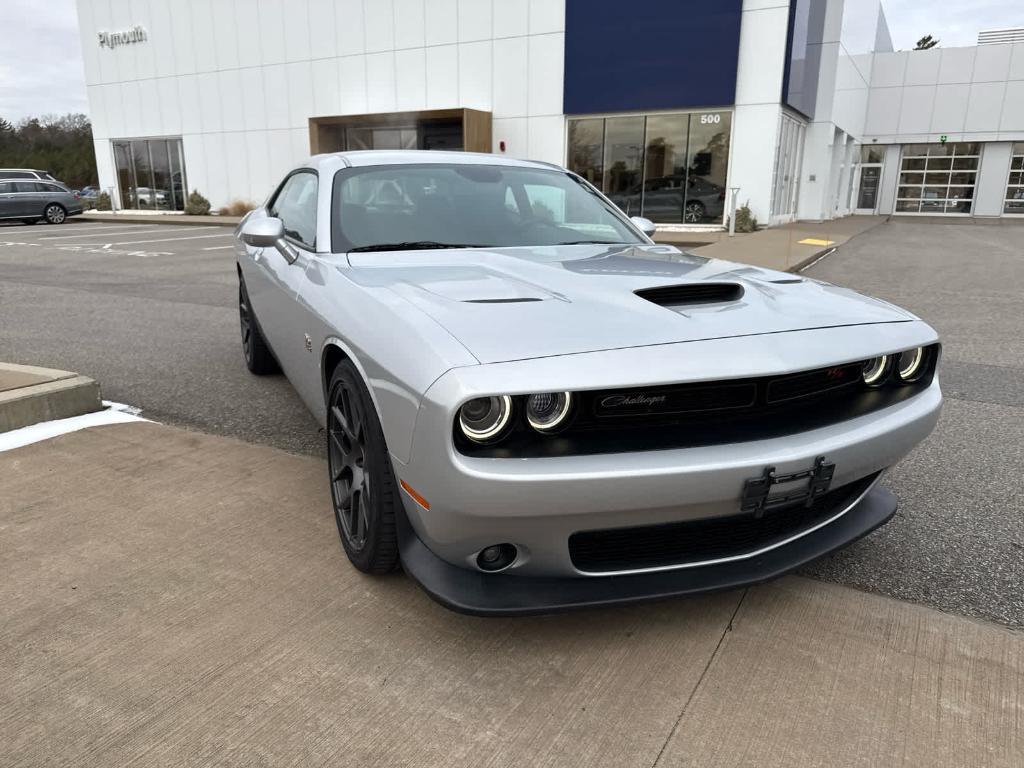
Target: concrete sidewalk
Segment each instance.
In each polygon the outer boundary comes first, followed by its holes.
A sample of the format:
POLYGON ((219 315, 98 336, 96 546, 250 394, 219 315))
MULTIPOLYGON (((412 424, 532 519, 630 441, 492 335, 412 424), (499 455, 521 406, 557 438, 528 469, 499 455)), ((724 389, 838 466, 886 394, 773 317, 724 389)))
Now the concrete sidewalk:
POLYGON ((241 217, 213 215, 192 215, 177 213, 139 213, 128 211, 109 212, 92 211, 78 216, 74 220, 103 222, 184 225, 198 225, 205 226, 216 225, 228 227, 234 227, 241 221, 241 217))
POLYGON ((99 385, 93 379, 71 372, 45 368, 0 363, 0 433, 32 425, 40 422, 67 418, 97 411, 102 408, 99 385))
POLYGON ((147 765, 558 766, 1020 766, 1024 761, 1024 634, 828 584, 793 577, 756 589, 651 605, 540 618, 487 620, 452 614, 433 603, 403 576, 367 578, 347 565, 329 507, 325 465, 319 460, 159 425, 140 423, 89 429, 0 454, 0 606, 0 765, 147 765))
POLYGON ((853 237, 883 224, 889 219, 885 216, 848 216, 843 218, 824 222, 800 222, 730 237, 727 232, 659 232, 654 238, 660 243, 673 244, 698 255, 760 266, 783 271, 796 272, 834 248, 842 246, 853 237))

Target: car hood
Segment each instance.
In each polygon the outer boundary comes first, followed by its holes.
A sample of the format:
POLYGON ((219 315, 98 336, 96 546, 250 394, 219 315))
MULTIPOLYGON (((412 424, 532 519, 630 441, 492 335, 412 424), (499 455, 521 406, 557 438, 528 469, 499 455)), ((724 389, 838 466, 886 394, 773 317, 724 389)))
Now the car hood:
POLYGON ((844 326, 911 321, 915 317, 889 304, 846 289, 795 275, 686 254, 671 246, 617 246, 581 245, 572 246, 350 253, 348 275, 361 285, 392 290, 442 325, 483 364, 631 347, 844 326), (685 292, 714 284, 730 288, 731 297, 709 303, 650 300, 635 293, 669 286, 680 287, 685 292))

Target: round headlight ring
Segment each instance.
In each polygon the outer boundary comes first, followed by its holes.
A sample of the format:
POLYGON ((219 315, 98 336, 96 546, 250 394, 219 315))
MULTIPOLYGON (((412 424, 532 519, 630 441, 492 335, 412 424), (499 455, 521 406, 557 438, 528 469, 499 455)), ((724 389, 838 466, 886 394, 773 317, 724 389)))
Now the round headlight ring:
POLYGON ((869 360, 864 363, 862 374, 863 380, 865 384, 871 387, 881 386, 884 382, 888 373, 890 360, 889 355, 884 355, 869 360))
POLYGON ((896 369, 899 380, 905 383, 911 383, 919 379, 923 374, 925 370, 925 351, 923 347, 918 347, 904 351, 897 356, 896 369))
POLYGON ((534 430, 541 432, 550 432, 563 425, 572 408, 572 396, 570 392, 531 394, 527 399, 526 409, 527 421, 534 430))
POLYGON ((512 402, 510 397, 506 395, 474 398, 463 405, 459 411, 459 426, 465 436, 474 442, 485 443, 497 439, 505 430, 509 423, 512 412, 512 402))

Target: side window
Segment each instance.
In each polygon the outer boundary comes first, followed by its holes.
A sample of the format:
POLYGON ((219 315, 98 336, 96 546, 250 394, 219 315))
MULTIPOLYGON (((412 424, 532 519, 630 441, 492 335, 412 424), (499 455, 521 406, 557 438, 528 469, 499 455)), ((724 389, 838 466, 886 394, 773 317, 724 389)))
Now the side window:
POLYGON ((282 220, 286 235, 311 249, 315 249, 318 179, 314 173, 300 172, 290 176, 279 192, 270 209, 270 214, 282 220))
POLYGON ((31 173, 23 171, 6 171, 2 173, 4 178, 18 179, 29 178, 35 178, 35 175, 31 173))
POLYGON ((28 193, 34 193, 41 190, 38 189, 39 185, 37 183, 28 181, 19 181, 13 183, 14 189, 15 192, 28 193))

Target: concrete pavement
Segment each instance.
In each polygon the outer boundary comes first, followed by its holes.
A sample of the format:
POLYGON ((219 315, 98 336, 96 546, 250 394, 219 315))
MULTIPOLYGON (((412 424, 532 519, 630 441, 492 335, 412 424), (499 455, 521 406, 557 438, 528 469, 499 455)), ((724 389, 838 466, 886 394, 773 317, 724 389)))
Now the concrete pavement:
POLYGON ((99 385, 92 379, 71 372, 31 366, 16 365, 0 362, 0 433, 24 427, 44 421, 68 418, 100 410, 102 406, 99 385))
POLYGON ((88 429, 0 454, 0 574, 0 765, 145 765, 560 766, 1020 766, 1024 760, 1024 633, 802 578, 698 599, 541 618, 486 620, 453 614, 432 603, 406 577, 366 578, 347 565, 329 507, 325 464, 317 459, 155 424, 139 423, 88 429))

